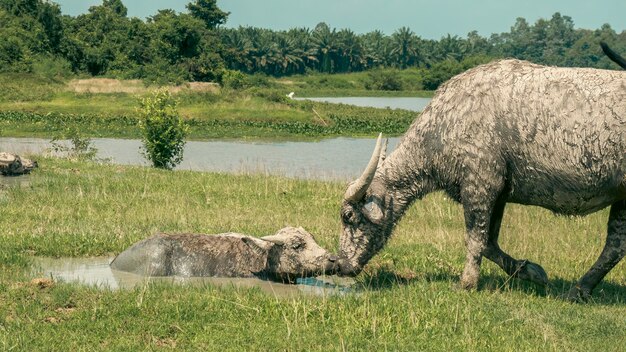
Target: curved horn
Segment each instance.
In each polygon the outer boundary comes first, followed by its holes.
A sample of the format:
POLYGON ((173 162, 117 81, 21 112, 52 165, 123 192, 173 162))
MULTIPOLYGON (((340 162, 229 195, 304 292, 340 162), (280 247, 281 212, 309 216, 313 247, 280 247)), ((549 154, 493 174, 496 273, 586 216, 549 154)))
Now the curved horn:
POLYGON ((386 158, 387 155, 386 155, 388 143, 388 139, 385 139, 383 145, 382 143, 382 147, 380 155, 378 164, 380 165, 386 158))
POLYGON ((380 158, 381 154, 382 144, 382 132, 378 137, 374 151, 368 164, 362 175, 356 180, 352 182, 346 191, 344 198, 347 201, 357 201, 363 198, 374 177, 380 158))

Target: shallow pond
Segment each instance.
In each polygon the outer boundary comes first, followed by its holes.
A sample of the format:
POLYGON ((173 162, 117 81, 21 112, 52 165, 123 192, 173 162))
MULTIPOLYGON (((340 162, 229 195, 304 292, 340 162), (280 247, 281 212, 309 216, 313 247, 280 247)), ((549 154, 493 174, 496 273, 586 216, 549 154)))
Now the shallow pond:
POLYGON ((0 176, 0 191, 2 188, 9 187, 26 187, 30 185, 30 175, 23 175, 19 176, 0 176))
POLYGON ((302 295, 324 296, 329 295, 343 295, 353 291, 349 288, 353 283, 352 279, 333 277, 323 277, 299 279, 297 284, 292 285, 252 278, 212 278, 154 277, 147 277, 110 269, 109 265, 114 257, 76 258, 47 258, 37 257, 33 259, 32 274, 36 277, 52 278, 53 280, 71 283, 78 283, 95 287, 114 290, 121 289, 130 289, 144 285, 150 282, 159 282, 186 285, 208 285, 220 287, 251 288, 257 288, 266 293, 280 297, 288 297, 302 295))
MULTIPOLYGON (((376 141, 370 138, 336 138, 312 142, 260 142, 238 141, 191 141, 186 144, 183 161, 176 169, 234 173, 258 173, 310 179, 325 179, 346 180, 358 177, 368 162, 376 141)), ((97 157, 107 159, 116 164, 135 165, 148 165, 140 151, 141 144, 140 140, 106 139, 97 138, 92 140, 98 151, 97 157)), ((0 151, 6 151, 18 154, 42 154, 51 147, 50 140, 30 138, 5 138, 0 138, 0 151)), ((399 138, 389 138, 388 152, 392 151, 398 143, 399 138)))

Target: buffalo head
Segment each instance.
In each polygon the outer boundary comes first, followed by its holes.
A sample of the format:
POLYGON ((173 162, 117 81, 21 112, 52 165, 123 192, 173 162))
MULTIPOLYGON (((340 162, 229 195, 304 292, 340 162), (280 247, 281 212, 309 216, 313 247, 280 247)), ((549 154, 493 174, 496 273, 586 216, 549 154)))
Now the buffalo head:
POLYGON ((386 143, 382 143, 382 135, 379 135, 373 154, 363 174, 356 180, 350 183, 345 193, 341 210, 342 232, 340 238, 340 249, 339 274, 351 276, 357 275, 373 255, 382 248, 386 241, 393 225, 391 220, 392 198, 387 196, 387 193, 380 183, 375 181, 376 172, 380 162, 385 159, 386 143))

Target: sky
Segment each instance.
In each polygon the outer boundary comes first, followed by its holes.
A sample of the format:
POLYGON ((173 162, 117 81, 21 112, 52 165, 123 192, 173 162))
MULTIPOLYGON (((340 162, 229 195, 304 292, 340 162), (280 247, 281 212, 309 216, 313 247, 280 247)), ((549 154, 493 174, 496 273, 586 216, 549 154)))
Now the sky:
MULTIPOLYGON (((607 22, 618 33, 626 29, 626 0, 427 0, 309 0, 305 1, 293 0, 218 0, 217 4, 222 10, 231 12, 225 27, 250 26, 281 30, 297 27, 306 27, 312 29, 320 22, 325 22, 332 28, 348 28, 359 34, 379 29, 389 35, 402 26, 408 27, 421 37, 427 39, 438 39, 449 34, 464 37, 472 30, 477 30, 480 35, 487 37, 493 33, 508 32, 518 17, 524 17, 531 25, 540 18, 550 19, 555 12, 572 17, 576 28, 597 29, 607 22)), ((158 9, 173 9, 180 12, 186 12, 185 5, 192 0, 123 0, 129 16, 143 19, 156 13, 158 9)), ((102 4, 102 0, 52 0, 60 5, 63 13, 75 16, 86 12, 90 6, 102 4)))

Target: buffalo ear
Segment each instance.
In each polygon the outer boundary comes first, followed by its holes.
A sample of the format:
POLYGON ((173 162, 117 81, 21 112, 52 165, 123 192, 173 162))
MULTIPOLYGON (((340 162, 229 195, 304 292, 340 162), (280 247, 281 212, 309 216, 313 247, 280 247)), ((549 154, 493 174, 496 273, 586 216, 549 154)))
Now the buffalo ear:
POLYGON ((266 241, 273 244, 282 246, 283 245, 285 244, 286 240, 285 236, 282 236, 278 234, 277 235, 273 235, 261 237, 261 240, 266 241))
POLYGON ((265 241, 256 238, 248 237, 242 237, 242 242, 246 245, 254 252, 259 255, 266 255, 272 245, 269 243, 265 241))
POLYGON ((372 199, 368 202, 362 207, 362 213, 366 216, 368 220, 377 225, 381 224, 384 218, 384 214, 382 209, 380 205, 377 200, 372 199))

